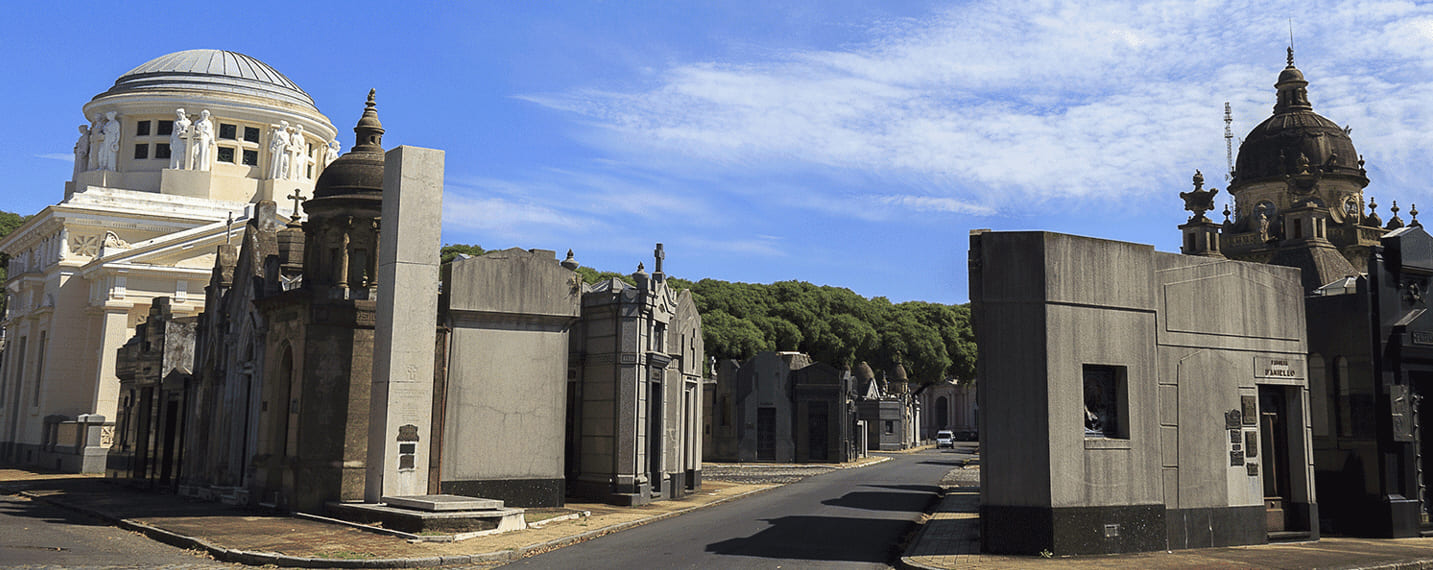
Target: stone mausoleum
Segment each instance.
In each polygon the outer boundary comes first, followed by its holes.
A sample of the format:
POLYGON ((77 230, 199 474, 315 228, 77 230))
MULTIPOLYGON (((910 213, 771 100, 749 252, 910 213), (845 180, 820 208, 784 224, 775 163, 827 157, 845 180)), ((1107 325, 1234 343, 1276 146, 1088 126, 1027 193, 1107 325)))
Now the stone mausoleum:
MULTIPOLYGON (((243 54, 219 50, 188 50, 162 56, 128 71, 83 106, 72 178, 64 184, 62 201, 45 208, 0 242, 0 251, 9 256, 6 312, 3 318, 4 359, 0 369, 0 461, 77 472, 102 472, 121 396, 115 367, 118 351, 147 317, 156 298, 169 297, 169 315, 192 318, 204 309, 205 289, 220 245, 241 240, 256 203, 293 195, 310 198, 316 179, 337 156, 336 130, 305 91, 276 69, 243 54)), ((277 208, 280 225, 293 213, 286 204, 277 208)))
POLYGON ((839 370, 825 363, 815 362, 805 353, 762 351, 744 362, 725 360, 714 363, 715 383, 709 384, 704 398, 709 411, 704 432, 706 459, 712 461, 743 462, 845 462, 864 456, 865 448, 856 413, 854 379, 849 370, 839 370))
POLYGON ((975 232, 970 237, 970 293, 979 349, 981 470, 981 533, 986 551, 1004 553, 1092 554, 1264 543, 1272 537, 1318 538, 1318 514, 1311 454, 1305 317, 1298 270, 1270 265, 1155 252, 1151 246, 1042 232, 975 232))
POLYGON ((1321 520, 1325 532, 1380 537, 1410 537, 1430 528, 1433 496, 1428 490, 1433 464, 1433 433, 1426 426, 1425 396, 1433 395, 1433 322, 1426 313, 1433 246, 1417 219, 1416 205, 1408 209, 1412 217, 1406 228, 1396 201, 1391 203, 1389 220, 1383 221, 1373 197, 1363 197, 1369 182, 1363 160, 1354 147, 1348 130, 1314 112, 1307 93, 1308 82, 1296 66, 1290 49, 1287 66, 1279 73, 1274 114, 1254 128, 1242 142, 1228 189, 1234 209, 1225 208, 1222 224, 1204 217, 1203 211, 1211 209, 1218 189, 1205 190, 1198 175, 1192 191, 1181 194, 1195 214, 1182 228, 1185 254, 1299 267, 1308 318, 1310 405, 1321 520))

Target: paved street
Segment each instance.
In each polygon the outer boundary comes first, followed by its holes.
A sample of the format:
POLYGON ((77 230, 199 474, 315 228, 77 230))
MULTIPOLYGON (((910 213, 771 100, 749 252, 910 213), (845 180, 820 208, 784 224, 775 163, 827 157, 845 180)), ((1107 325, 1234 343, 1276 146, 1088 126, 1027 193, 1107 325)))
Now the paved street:
POLYGON ((884 568, 899 555, 900 544, 938 492, 937 484, 950 469, 961 464, 972 444, 956 450, 933 450, 892 456, 894 460, 870 467, 833 471, 727 504, 629 530, 517 562, 511 566, 538 568, 602 567, 607 568, 752 568, 853 567, 884 568))
POLYGON ((0 496, 0 564, 7 568, 26 567, 87 568, 121 567, 130 568, 202 568, 237 567, 236 565, 224 564, 159 543, 137 533, 122 530, 92 517, 18 496, 0 496))

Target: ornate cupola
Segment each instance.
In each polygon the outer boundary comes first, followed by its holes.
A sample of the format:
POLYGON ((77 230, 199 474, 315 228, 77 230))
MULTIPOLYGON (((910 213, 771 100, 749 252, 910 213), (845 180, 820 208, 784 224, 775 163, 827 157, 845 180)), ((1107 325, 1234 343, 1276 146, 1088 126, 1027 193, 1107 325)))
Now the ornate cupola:
POLYGON ((332 298, 369 298, 370 289, 376 285, 376 265, 385 158, 381 143, 384 130, 376 112, 375 91, 370 90, 364 111, 355 128, 355 144, 349 151, 324 169, 315 186, 314 197, 303 205, 309 219, 304 223, 305 241, 304 288, 326 290, 332 298))
POLYGON ((1233 220, 1219 225, 1201 216, 1213 206, 1196 185, 1196 192, 1181 194, 1195 215, 1183 226, 1185 253, 1210 256, 1222 255, 1232 259, 1301 267, 1310 290, 1365 266, 1370 245, 1377 245, 1383 233, 1371 209, 1365 215, 1363 190, 1369 182, 1364 165, 1352 142, 1350 130, 1314 112, 1307 93, 1308 81, 1294 63, 1293 50, 1289 47, 1286 66, 1278 76, 1273 114, 1250 131, 1240 146, 1228 190, 1233 202, 1233 220))

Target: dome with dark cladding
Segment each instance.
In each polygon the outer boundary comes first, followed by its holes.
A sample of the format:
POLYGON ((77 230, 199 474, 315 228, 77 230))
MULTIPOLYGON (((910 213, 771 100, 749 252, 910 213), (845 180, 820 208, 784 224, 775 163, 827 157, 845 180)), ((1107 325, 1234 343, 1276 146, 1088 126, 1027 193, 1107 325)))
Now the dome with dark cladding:
POLYGON ((1347 132, 1334 122, 1314 112, 1307 98, 1306 87, 1308 83, 1293 63, 1292 50, 1290 50, 1288 65, 1281 73, 1277 82, 1278 98, 1273 115, 1251 130, 1241 145, 1236 162, 1234 185, 1240 185, 1267 179, 1278 179, 1320 168, 1325 175, 1346 175, 1368 183, 1359 162, 1360 158, 1347 132))
POLYGON ((350 150, 325 168, 315 184, 314 199, 342 197, 362 197, 381 199, 383 186, 385 156, 381 141, 384 130, 376 112, 375 91, 370 90, 363 114, 355 127, 355 144, 350 150))
POLYGON ((155 90, 176 90, 207 91, 245 95, 278 100, 302 106, 317 113, 312 97, 286 76, 259 60, 237 52, 209 49, 195 49, 172 53, 153 59, 121 75, 109 90, 96 96, 95 99, 117 95, 155 90))

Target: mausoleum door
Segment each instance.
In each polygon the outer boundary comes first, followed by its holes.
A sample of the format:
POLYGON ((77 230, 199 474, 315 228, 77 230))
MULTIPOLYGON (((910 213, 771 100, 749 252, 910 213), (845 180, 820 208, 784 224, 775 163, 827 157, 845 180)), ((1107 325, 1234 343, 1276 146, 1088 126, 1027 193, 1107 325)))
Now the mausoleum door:
POLYGON ((1276 532, 1285 530, 1293 499, 1291 491, 1288 431, 1288 403, 1283 386, 1259 385, 1258 390, 1260 447, 1259 451, 1266 508, 1270 514, 1267 518, 1269 532, 1276 532))
POLYGON ((1430 526, 1430 514, 1433 514, 1433 497, 1429 488, 1433 474, 1433 428, 1427 418, 1433 403, 1429 398, 1433 393, 1433 372, 1410 371, 1409 375, 1413 396, 1411 409, 1417 457, 1415 464, 1417 479, 1417 496, 1420 506, 1420 526, 1430 526))
POLYGON ((774 461, 776 457, 776 427, 775 408, 767 407, 760 407, 757 416, 757 461, 774 461))

